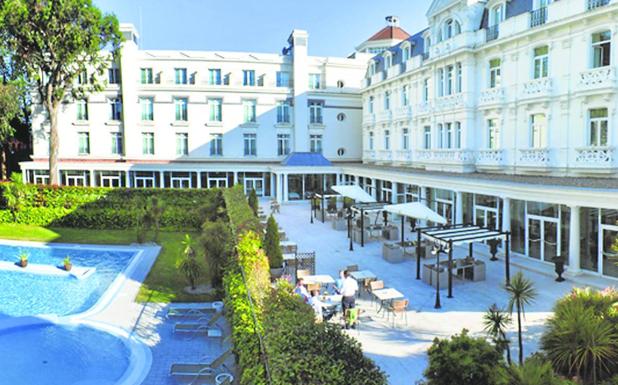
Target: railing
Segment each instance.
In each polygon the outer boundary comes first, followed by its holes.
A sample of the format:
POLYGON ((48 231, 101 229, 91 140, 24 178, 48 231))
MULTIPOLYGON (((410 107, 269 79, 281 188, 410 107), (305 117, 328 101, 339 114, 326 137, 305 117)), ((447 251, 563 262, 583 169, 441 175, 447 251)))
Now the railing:
POLYGON ((492 26, 491 26, 486 29, 486 42, 492 41, 497 39, 499 36, 499 25, 497 24, 492 26))
POLYGON ((426 114, 430 112, 431 110, 431 105, 427 102, 423 102, 418 104, 417 104, 416 108, 417 114, 426 114))
POLYGON ((481 91, 479 98, 479 103, 480 105, 500 103, 503 101, 504 95, 504 87, 495 87, 493 88, 489 88, 481 91))
POLYGON ((395 64, 388 68, 387 70, 387 74, 386 78, 389 79, 398 75, 401 73, 402 64, 401 63, 399 64, 395 64))
POLYGON ((548 95, 551 91, 551 79, 547 77, 544 78, 534 79, 523 84, 523 92, 525 96, 544 96, 548 95))
POLYGON ((412 152, 409 150, 398 150, 397 153, 397 160, 401 162, 408 162, 408 163, 412 161, 412 152))
POLYGON ((475 162, 475 155, 473 151, 462 149, 431 149, 429 150, 424 149, 416 151, 415 158, 420 161, 427 161, 439 163, 441 162, 454 163, 459 163, 470 164, 475 162))
POLYGON ((501 165, 503 161, 503 149, 486 149, 484 150, 479 150, 477 154, 477 163, 484 165, 501 165))
POLYGON ((376 120, 375 114, 373 113, 367 113, 363 115, 363 124, 375 124, 376 120))
POLYGON ((376 151, 374 150, 364 150, 363 156, 363 160, 374 161, 376 158, 376 151))
POLYGON ((412 110, 411 106, 404 106, 397 109, 395 114, 395 118, 398 119, 411 119, 412 117, 412 110))
POLYGON ((547 20, 547 7, 541 7, 540 9, 534 10, 530 12, 530 26, 531 28, 545 24, 547 20))
POLYGON ((428 50, 427 52, 423 52, 422 54, 422 58, 424 61, 429 59, 430 54, 429 54, 428 50))
POLYGON ((602 167, 613 166, 615 158, 615 148, 607 146, 590 146, 588 147, 575 148, 575 161, 579 166, 602 167))
POLYGON ((593 10, 597 8, 605 6, 609 4, 609 0, 588 0, 587 5, 587 10, 593 10))
POLYGON ((378 113, 376 121, 383 122, 392 120, 392 112, 391 110, 387 110, 378 113))
POLYGON ((393 155, 391 150, 380 150, 379 152, 379 156, 376 160, 376 161, 387 162, 391 162, 393 158, 393 155))
POLYGON ((460 94, 455 94, 441 97, 436 99, 436 108, 440 110, 459 108, 463 107, 463 94, 459 93, 460 94))
POLYGON ((523 164, 533 166, 547 166, 550 161, 550 153, 549 149, 543 148, 530 148, 526 149, 519 149, 519 161, 523 164))
POLYGON ((614 67, 607 66, 603 67, 600 67, 580 72, 579 77, 579 84, 580 88, 585 89, 592 89, 609 87, 613 87, 615 84, 616 76, 616 72, 614 67))

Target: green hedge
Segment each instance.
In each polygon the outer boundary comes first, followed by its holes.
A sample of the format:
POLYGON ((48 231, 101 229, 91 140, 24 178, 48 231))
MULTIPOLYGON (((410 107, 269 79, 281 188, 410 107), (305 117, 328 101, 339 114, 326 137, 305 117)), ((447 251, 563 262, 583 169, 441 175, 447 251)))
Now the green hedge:
POLYGON ((230 222, 235 229, 235 233, 239 234, 245 231, 252 231, 261 234, 261 226, 258 218, 254 215, 253 211, 249 205, 242 186, 240 185, 235 185, 234 187, 224 190, 223 195, 225 202, 226 211, 230 222))
POLYGON ((0 202, 0 223, 16 223, 43 226, 53 226, 98 229, 127 229, 135 227, 137 219, 145 204, 154 196, 158 198, 161 205, 165 207, 161 227, 177 230, 191 228, 199 229, 204 220, 221 214, 213 211, 219 206, 223 206, 221 202, 221 191, 217 189, 200 190, 166 189, 108 188, 62 186, 22 185, 23 190, 18 209, 14 213, 9 210, 5 194, 8 184, 3 182, 0 186, 3 198, 0 202))

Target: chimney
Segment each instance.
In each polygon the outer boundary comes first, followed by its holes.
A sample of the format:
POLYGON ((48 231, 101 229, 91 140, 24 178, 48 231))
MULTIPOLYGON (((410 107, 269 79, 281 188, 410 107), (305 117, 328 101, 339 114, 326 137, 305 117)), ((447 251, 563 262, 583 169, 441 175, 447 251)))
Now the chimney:
POLYGON ((393 27, 398 27, 399 25, 399 18, 398 16, 390 15, 392 16, 387 16, 385 19, 387 23, 388 26, 393 27))

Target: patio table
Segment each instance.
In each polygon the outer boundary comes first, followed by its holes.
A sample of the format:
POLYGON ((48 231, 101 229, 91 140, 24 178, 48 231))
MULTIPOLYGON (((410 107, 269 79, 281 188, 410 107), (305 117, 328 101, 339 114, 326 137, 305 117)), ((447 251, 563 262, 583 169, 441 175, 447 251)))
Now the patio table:
POLYGON ((361 271, 350 272, 350 274, 354 279, 358 281, 368 279, 376 279, 377 277, 372 271, 368 270, 359 270, 361 271))
POLYGON ((335 281, 331 276, 327 275, 309 275, 303 277, 305 284, 315 284, 326 285, 333 284, 336 282, 335 281))
POLYGON ((403 294, 397 290, 393 288, 386 288, 382 289, 373 291, 373 295, 380 301, 380 307, 378 310, 378 314, 382 310, 386 301, 390 301, 394 299, 404 298, 403 294))

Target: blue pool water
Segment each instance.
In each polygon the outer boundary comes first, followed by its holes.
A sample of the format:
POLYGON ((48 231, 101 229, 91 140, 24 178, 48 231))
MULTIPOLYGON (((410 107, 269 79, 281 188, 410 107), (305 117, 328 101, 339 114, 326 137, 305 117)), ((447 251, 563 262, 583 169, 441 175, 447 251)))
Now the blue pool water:
POLYGON ((42 314, 53 314, 63 316, 74 314, 86 311, 96 303, 113 281, 127 266, 135 252, 131 251, 110 251, 102 249, 80 249, 60 247, 29 247, 0 245, 0 261, 17 262, 19 253, 26 252, 29 256, 29 264, 37 264, 53 266, 61 266, 65 257, 69 255, 73 266, 97 268, 93 275, 80 280, 72 276, 64 276, 33 274, 25 272, 0 271, 0 318, 8 316, 24 316, 42 314))
POLYGON ((15 385, 108 385, 115 384, 124 374, 129 366, 131 352, 117 336, 85 326, 61 326, 49 324, 43 324, 0 331, 0 361, 2 365, 0 372, 0 384, 15 385))

